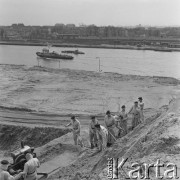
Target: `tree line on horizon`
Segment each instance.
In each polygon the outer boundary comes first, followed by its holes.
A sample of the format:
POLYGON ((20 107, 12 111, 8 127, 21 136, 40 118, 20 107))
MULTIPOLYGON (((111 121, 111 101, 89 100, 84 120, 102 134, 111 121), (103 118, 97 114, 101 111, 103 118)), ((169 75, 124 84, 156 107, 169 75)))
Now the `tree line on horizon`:
POLYGON ((53 40, 60 39, 63 37, 60 35, 76 35, 76 37, 81 38, 91 38, 89 37, 98 38, 113 38, 132 37, 137 38, 135 37, 148 38, 180 38, 180 27, 145 27, 141 26, 133 27, 124 27, 106 26, 102 26, 90 25, 86 26, 84 25, 80 26, 76 26, 73 24, 63 25, 65 24, 57 24, 54 26, 24 26, 24 24, 14 24, 10 26, 1 26, 0 29, 0 36, 1 40, 9 40, 12 38, 16 39, 16 38, 29 40, 34 39, 51 39, 53 40))

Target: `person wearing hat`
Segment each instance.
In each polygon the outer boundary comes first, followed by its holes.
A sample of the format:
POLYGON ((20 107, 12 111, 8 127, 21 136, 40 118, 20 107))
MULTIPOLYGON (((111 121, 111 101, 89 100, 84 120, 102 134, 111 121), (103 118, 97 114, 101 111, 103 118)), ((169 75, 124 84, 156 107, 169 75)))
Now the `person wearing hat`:
POLYGON ((144 108, 144 103, 142 97, 140 97, 138 98, 139 102, 140 116, 140 120, 143 124, 144 120, 144 116, 143 112, 144 108))
POLYGON ((25 155, 27 161, 24 166, 24 172, 23 170, 24 174, 24 180, 36 180, 37 178, 37 168, 41 167, 40 166, 40 163, 38 159, 37 158, 33 158, 33 156, 30 152, 26 152, 25 155))
POLYGON ((127 124, 128 116, 125 110, 126 108, 124 104, 121 108, 122 109, 120 113, 119 112, 120 122, 120 127, 122 128, 120 136, 121 137, 125 136, 127 133, 127 124))
POLYGON ((108 135, 107 146, 109 147, 114 143, 116 139, 115 136, 114 127, 116 127, 116 122, 114 117, 112 116, 110 111, 108 110, 106 113, 106 115, 104 119, 105 124, 105 128, 106 127, 108 131, 108 135))
POLYGON ((90 139, 91 149, 94 149, 92 148, 97 147, 97 139, 95 125, 98 124, 98 121, 95 116, 92 116, 91 119, 91 121, 89 125, 89 135, 90 139))
POLYGON ((132 131, 140 122, 140 111, 138 106, 138 102, 136 101, 135 101, 133 106, 132 107, 129 111, 128 114, 132 114, 132 131))
POLYGON ((97 146, 99 151, 105 150, 105 149, 107 145, 108 132, 107 129, 99 124, 96 124, 95 126, 96 130, 97 142, 98 146, 97 146))
POLYGON ((3 160, 1 161, 0 174, 0 180, 17 180, 21 178, 21 177, 24 173, 25 172, 20 172, 18 175, 14 176, 10 175, 8 171, 7 172, 9 164, 10 163, 6 160, 3 160))
POLYGON ((67 127, 71 125, 72 125, 73 129, 73 134, 74 144, 77 145, 78 145, 78 139, 81 139, 79 138, 80 136, 80 123, 78 119, 74 116, 71 117, 71 122, 65 126, 67 127))

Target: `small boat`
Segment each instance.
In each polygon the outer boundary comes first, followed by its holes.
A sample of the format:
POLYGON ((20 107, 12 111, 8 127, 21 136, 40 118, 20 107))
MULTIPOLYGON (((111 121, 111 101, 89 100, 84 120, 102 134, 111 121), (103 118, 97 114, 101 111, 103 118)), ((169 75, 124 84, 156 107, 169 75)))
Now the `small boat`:
POLYGON ((162 48, 158 48, 156 49, 152 49, 155 51, 168 52, 172 52, 172 50, 170 49, 162 48))
POLYGON ((73 50, 75 51, 69 50, 65 51, 60 51, 63 53, 68 53, 77 54, 75 55, 80 54, 85 54, 85 53, 78 50, 73 50))
POLYGON ((65 55, 60 54, 54 51, 53 52, 49 52, 49 49, 44 48, 42 51, 43 52, 36 52, 36 55, 43 58, 58 59, 63 59, 72 60, 73 58, 73 56, 65 55))

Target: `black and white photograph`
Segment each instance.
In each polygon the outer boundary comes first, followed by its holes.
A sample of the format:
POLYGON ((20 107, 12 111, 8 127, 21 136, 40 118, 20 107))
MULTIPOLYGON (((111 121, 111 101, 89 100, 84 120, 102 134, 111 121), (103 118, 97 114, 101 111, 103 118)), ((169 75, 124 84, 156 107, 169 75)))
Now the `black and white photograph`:
POLYGON ((111 180, 115 179, 122 180, 130 179, 145 180, 176 179, 180 178, 180 0, 0 0, 0 180, 111 180))

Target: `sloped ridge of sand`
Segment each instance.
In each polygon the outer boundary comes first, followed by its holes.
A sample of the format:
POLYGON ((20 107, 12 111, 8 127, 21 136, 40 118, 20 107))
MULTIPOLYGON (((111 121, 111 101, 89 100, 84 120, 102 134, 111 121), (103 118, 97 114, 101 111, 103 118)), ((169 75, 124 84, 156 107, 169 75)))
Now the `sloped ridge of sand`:
MULTIPOLYGON (((180 159, 179 155, 180 149, 180 135, 179 131, 180 125, 180 98, 174 99, 170 102, 169 106, 162 106, 158 111, 154 111, 149 118, 146 119, 146 123, 142 124, 137 127, 123 138, 117 140, 113 147, 107 149, 105 152, 97 154, 92 155, 89 149, 83 153, 81 157, 80 155, 77 160, 71 164, 65 167, 63 167, 58 171, 49 177, 49 179, 64 179, 71 179, 76 172, 81 172, 81 179, 87 179, 94 178, 99 180, 102 179, 107 179, 107 158, 117 158, 128 157, 128 160, 124 167, 125 172, 126 171, 130 170, 131 163, 136 162, 141 164, 146 163, 156 163, 157 158, 161 158, 160 159, 162 163, 166 163, 169 161, 176 164, 180 167, 180 159)), ((155 172, 152 168, 150 177, 154 178, 155 172)), ((125 179, 119 174, 121 179, 125 179)))
MULTIPOLYGON (((168 162, 176 164, 178 168, 177 172, 180 177, 180 162, 180 158, 179 154, 180 150, 180 130, 179 132, 180 124, 180 98, 177 99, 173 99, 170 104, 167 111, 163 113, 156 119, 152 120, 151 124, 147 124, 143 127, 138 127, 138 134, 134 132, 132 133, 132 137, 125 137, 128 143, 123 144, 123 139, 113 147, 113 149, 108 153, 108 157, 110 153, 112 157, 127 158, 129 159, 124 168, 124 170, 128 172, 132 163, 137 162, 141 164, 145 163, 147 164, 156 163, 159 158, 162 164, 167 164, 168 162), (137 137, 137 140, 133 140, 133 136, 137 137), (124 148, 120 147, 120 144, 124 146, 124 148), (144 127, 144 131, 140 130, 144 127)), ((94 171, 102 172, 98 174, 100 178, 107 179, 107 167, 104 167, 104 170, 100 169, 100 165, 104 165, 108 162, 104 160, 104 161, 100 161, 96 168, 95 167, 94 171)), ((152 169, 150 173, 150 178, 155 178, 155 169, 152 169)), ((122 177, 119 172, 119 177, 123 178, 122 177)), ((166 170, 165 168, 162 170, 166 170)))

